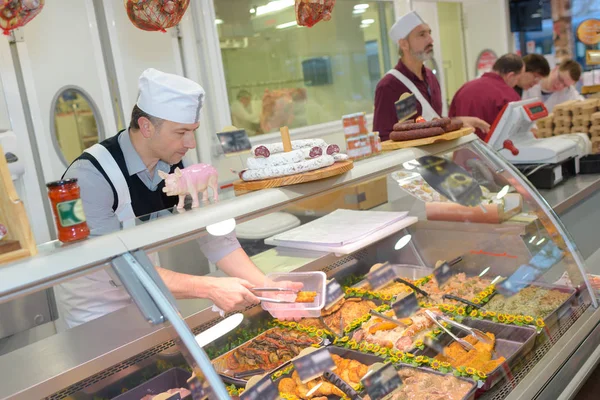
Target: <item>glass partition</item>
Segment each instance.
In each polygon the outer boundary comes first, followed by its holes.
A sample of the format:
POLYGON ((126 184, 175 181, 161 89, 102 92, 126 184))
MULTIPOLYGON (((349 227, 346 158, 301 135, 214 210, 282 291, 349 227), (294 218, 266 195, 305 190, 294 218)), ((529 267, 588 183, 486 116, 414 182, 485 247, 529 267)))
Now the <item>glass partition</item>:
POLYGON ((216 0, 215 4, 220 42, 233 124, 246 130, 250 136, 273 132, 284 126, 295 128, 338 120, 345 114, 356 112, 372 113, 375 86, 384 73, 395 65, 397 60, 395 44, 388 40, 388 31, 394 21, 393 3, 389 1, 362 2, 357 0, 337 0, 331 21, 323 21, 311 28, 299 27, 295 23, 294 1, 277 1, 258 3, 216 0))

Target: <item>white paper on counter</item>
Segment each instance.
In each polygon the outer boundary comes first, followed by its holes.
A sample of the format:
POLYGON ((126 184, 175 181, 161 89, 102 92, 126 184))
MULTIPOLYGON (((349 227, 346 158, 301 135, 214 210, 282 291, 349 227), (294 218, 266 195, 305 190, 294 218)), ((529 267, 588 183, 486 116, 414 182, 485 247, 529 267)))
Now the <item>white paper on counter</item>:
POLYGON ((405 218, 409 212, 360 211, 354 210, 339 209, 325 216, 320 218, 286 232, 276 235, 271 238, 273 242, 284 247, 286 243, 308 243, 326 246, 342 246, 356 242, 376 232, 405 218))

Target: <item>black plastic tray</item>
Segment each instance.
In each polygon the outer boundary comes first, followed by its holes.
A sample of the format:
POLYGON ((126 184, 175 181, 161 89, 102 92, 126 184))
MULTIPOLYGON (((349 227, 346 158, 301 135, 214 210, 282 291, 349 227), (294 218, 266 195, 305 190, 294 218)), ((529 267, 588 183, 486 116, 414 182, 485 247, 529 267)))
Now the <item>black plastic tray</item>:
MULTIPOLYGON (((226 370, 223 366, 228 356, 239 348, 247 345, 259 337, 274 329, 282 329, 280 328, 271 328, 244 343, 212 360, 211 363, 216 371, 224 382, 228 384, 233 384, 237 386, 244 387, 250 377, 244 378, 236 378, 230 375, 225 372, 226 370)), ((271 373, 278 370, 283 366, 289 364, 289 362, 285 362, 279 367, 271 371, 266 371, 266 373, 271 373)), ((325 340, 321 339, 318 344, 323 344, 325 340)))
MULTIPOLYGON (((467 326, 478 329, 485 332, 490 332, 494 334, 496 338, 495 352, 506 359, 506 363, 499 366, 489 374, 480 391, 486 391, 492 388, 496 384, 503 379, 505 373, 504 369, 506 365, 510 368, 514 367, 518 361, 532 351, 535 345, 537 331, 531 327, 525 327, 494 323, 490 321, 482 320, 465 319, 462 323, 467 326)), ((448 334, 442 333, 437 339, 440 344, 445 347, 449 345, 453 340, 448 334)), ((438 354, 435 350, 426 347, 425 350, 417 352, 416 354, 430 357, 434 357, 438 354)), ((467 333, 452 327, 450 331, 460 338, 467 336, 467 333)))
MULTIPOLYGON (((331 345, 326 347, 329 352, 344 358, 349 359, 355 360, 359 362, 368 366, 378 362, 382 362, 385 360, 383 358, 372 354, 368 354, 349 349, 347 349, 331 345)), ((275 372, 286 369, 292 362, 288 362, 270 373, 272 376, 275 372)), ((284 375, 274 380, 274 384, 278 386, 280 380, 289 375, 284 375)), ((337 400, 340 398, 337 396, 328 396, 328 400, 337 400)))
MULTIPOLYGON (((113 400, 139 400, 145 396, 150 394, 155 395, 165 392, 171 389, 181 388, 185 388, 189 390, 189 386, 187 380, 193 375, 189 372, 180 368, 173 368, 166 371, 142 384, 114 398, 113 400)), ((191 394, 185 397, 182 397, 182 400, 192 399, 191 394)))
POLYGON ((595 174, 600 173, 600 154, 590 154, 580 159, 580 169, 579 174, 595 174))

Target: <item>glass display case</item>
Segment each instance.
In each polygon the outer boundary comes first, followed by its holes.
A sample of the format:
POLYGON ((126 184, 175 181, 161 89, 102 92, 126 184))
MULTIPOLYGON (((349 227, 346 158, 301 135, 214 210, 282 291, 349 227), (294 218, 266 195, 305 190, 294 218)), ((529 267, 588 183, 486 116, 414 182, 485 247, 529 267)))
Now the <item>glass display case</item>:
MULTIPOLYGON (((259 306, 246 308, 241 325, 203 347, 232 398, 240 395, 251 376, 269 376, 284 398, 315 398, 343 393, 319 380, 302 385, 288 361, 310 347, 327 347, 337 366, 336 373, 363 397, 367 395, 362 380, 372 366, 392 362, 405 382, 396 394, 437 392, 448 386, 465 398, 557 398, 557 392, 549 393, 544 389, 556 385, 563 390, 587 358, 578 356, 578 347, 599 345, 597 297, 579 252, 553 210, 523 176, 474 136, 417 149, 404 149, 357 162, 353 170, 341 176, 311 183, 253 192, 197 209, 163 214, 158 218, 119 232, 66 247, 51 246, 38 257, 0 268, 0 302, 9 300, 100 269, 119 270, 119 258, 170 251, 201 263, 186 247, 195 240, 226 232, 214 230, 233 220, 246 232, 257 231, 250 241, 240 240, 252 255, 251 260, 265 273, 321 271, 341 285, 344 295, 324 307, 319 318, 305 318, 298 321, 276 320, 259 306), (275 215, 293 223, 278 225, 275 215), (306 393, 318 383, 325 388, 306 393), (414 295, 417 307, 408 308, 414 295)), ((112 399, 143 384, 150 385, 173 378, 171 389, 184 386, 191 374, 184 348, 171 324, 149 324, 135 304, 0 357, 3 374, 0 398, 112 399)), ((178 312, 197 336, 222 320, 206 299, 178 301, 178 312)), ((178 269, 162 262, 164 268, 178 269)), ((214 277, 223 272, 212 270, 214 277)))

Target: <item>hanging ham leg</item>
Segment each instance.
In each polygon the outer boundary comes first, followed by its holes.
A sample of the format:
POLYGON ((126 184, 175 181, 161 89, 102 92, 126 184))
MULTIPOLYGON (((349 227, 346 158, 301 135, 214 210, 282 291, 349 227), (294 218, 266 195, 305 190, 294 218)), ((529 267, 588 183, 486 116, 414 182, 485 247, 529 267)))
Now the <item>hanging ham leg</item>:
POLYGON ((331 13, 335 4, 335 0, 295 0, 295 7, 297 23, 300 26, 304 26, 311 27, 321 20, 328 21, 331 19, 331 13))

